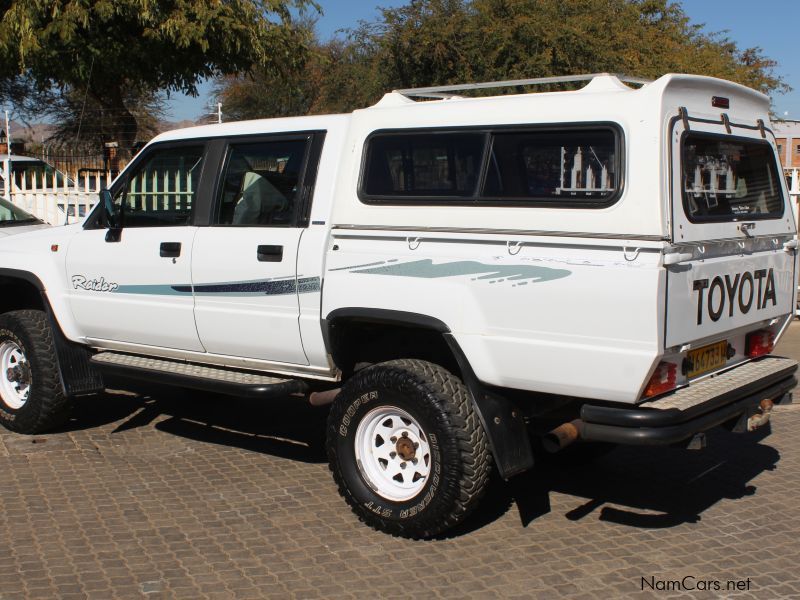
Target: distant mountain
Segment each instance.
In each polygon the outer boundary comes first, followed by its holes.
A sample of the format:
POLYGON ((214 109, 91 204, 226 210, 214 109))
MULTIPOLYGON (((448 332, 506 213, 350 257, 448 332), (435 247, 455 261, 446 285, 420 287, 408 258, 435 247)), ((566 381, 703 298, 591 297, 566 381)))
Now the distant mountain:
MULTIPOLYGON (((10 123, 11 137, 14 141, 20 140, 29 143, 41 144, 46 141, 52 133, 53 125, 43 123, 31 124, 25 124, 21 122, 12 120, 10 123)), ((5 123, 3 123, 3 129, 5 129, 5 123)))
POLYGON ((175 122, 171 121, 161 121, 158 128, 160 132, 191 127, 198 125, 205 124, 206 122, 205 120, 201 119, 194 121, 187 119, 175 122))
MULTIPOLYGON (((39 146, 47 143, 55 128, 52 124, 44 123, 36 123, 26 124, 19 121, 10 121, 11 136, 14 141, 24 141, 28 147, 32 145, 39 146)), ((158 133, 162 132, 205 124, 209 121, 205 119, 199 119, 196 121, 187 119, 178 121, 160 121, 158 127, 158 133)), ((1 129, 5 130, 5 124, 3 121, 1 129)))

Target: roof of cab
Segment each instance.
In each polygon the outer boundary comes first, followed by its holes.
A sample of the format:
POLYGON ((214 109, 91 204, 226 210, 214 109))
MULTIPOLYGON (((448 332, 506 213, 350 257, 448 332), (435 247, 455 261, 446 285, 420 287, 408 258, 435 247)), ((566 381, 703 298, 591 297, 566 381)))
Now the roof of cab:
POLYGON ((197 126, 167 131, 153 138, 152 142, 174 141, 187 139, 208 138, 238 135, 258 134, 263 132, 300 131, 311 131, 330 128, 333 124, 344 123, 350 119, 350 114, 332 114, 326 115, 274 118, 240 121, 197 126))

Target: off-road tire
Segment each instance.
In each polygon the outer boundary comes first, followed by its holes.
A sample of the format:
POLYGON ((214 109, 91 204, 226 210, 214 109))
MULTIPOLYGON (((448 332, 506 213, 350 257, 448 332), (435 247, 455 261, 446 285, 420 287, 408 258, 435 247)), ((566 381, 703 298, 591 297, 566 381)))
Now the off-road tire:
POLYGON ((426 538, 438 535, 463 521, 477 505, 487 486, 492 462, 486 435, 466 388, 461 380, 440 366, 420 360, 402 359, 377 364, 359 371, 347 382, 333 404, 328 418, 327 447, 330 468, 340 493, 361 520, 378 530, 403 537, 426 538), (430 446, 430 473, 421 491, 407 501, 392 501, 381 495, 368 483, 356 459, 356 432, 362 419, 380 406, 398 408, 412 416, 426 433, 430 446))
POLYGON ((22 434, 37 434, 56 428, 68 419, 71 409, 71 401, 65 394, 61 383, 53 335, 44 312, 35 310, 17 310, 0 315, 0 345, 5 341, 12 341, 23 351, 30 367, 31 382, 29 395, 23 406, 14 409, 0 395, 0 423, 8 429, 22 434))

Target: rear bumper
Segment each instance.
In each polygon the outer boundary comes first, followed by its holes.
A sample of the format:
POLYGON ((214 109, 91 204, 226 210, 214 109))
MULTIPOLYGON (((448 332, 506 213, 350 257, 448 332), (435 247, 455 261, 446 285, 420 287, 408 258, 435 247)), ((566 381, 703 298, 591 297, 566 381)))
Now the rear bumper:
MULTIPOLYGON (((796 361, 779 357, 767 356, 738 366, 719 374, 694 383, 671 394, 632 408, 622 408, 585 404, 581 410, 581 438, 588 441, 599 441, 633 445, 666 445, 678 443, 723 423, 745 423, 736 430, 747 430, 747 419, 762 412, 761 401, 769 400, 777 404, 788 399, 787 393, 797 384, 794 374, 798 366, 796 361)), ((760 421, 761 425, 769 419, 768 414, 760 421)))

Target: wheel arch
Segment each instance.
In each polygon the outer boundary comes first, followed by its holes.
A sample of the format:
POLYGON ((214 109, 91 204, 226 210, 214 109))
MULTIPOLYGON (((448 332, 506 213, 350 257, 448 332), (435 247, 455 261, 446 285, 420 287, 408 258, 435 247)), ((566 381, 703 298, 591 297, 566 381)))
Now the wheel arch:
POLYGON ((30 272, 14 269, 0 268, 0 314, 14 310, 29 309, 45 310, 45 301, 43 297, 44 287, 40 279, 30 272))
POLYGON ((453 356, 442 335, 450 333, 450 328, 441 320, 422 314, 394 310, 360 307, 348 307, 334 310, 323 319, 323 335, 325 343, 334 363, 346 377, 353 373, 362 364, 368 362, 376 363, 397 358, 423 358, 439 364, 443 360, 449 363, 441 366, 458 367, 453 356), (427 352, 420 352, 420 340, 432 343, 434 347, 428 347, 427 352), (408 355, 409 350, 418 356, 408 355))
POLYGON ((487 434, 491 450, 500 475, 507 479, 533 467, 533 453, 522 413, 508 398, 489 390, 478 380, 466 356, 446 323, 429 315, 395 310, 361 307, 348 307, 333 310, 322 321, 325 344, 335 364, 347 378, 364 363, 371 364, 399 358, 417 358, 439 364, 461 378, 469 392, 476 411, 487 434))
POLYGON ((31 272, 16 269, 0 268, 0 314, 12 311, 30 309, 44 312, 51 329, 56 349, 57 366, 64 391, 69 396, 98 392, 104 388, 102 377, 89 361, 90 354, 88 348, 67 339, 60 325, 46 293, 45 287, 40 279, 31 272))

